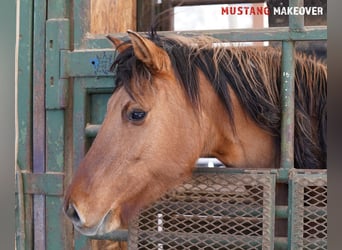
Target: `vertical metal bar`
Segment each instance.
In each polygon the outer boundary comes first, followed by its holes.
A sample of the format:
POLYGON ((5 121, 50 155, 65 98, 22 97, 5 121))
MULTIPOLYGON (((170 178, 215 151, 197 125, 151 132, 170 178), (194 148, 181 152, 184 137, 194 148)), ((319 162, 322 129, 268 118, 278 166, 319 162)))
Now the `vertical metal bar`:
MULTIPOLYGON (((16 98, 17 104, 17 123, 18 129, 17 134, 18 138, 17 145, 17 162, 19 172, 18 175, 21 175, 20 171, 26 171, 28 172, 32 170, 32 86, 32 70, 33 18, 33 1, 21 1, 17 1, 17 7, 19 10, 17 20, 19 27, 17 40, 19 38, 17 65, 18 69, 17 74, 17 94, 16 98)), ((24 194, 24 189, 19 189, 17 197, 18 199, 16 203, 16 246, 18 250, 33 249, 32 235, 33 229, 32 206, 32 196, 28 194, 24 194)))
MULTIPOLYGON (((74 152, 73 171, 75 171, 79 163, 83 157, 85 152, 85 137, 84 133, 85 123, 85 119, 86 91, 82 85, 82 80, 79 81, 75 80, 73 85, 75 86, 73 99, 74 111, 74 118, 78 122, 74 122, 74 127, 73 131, 74 143, 73 143, 75 151, 74 152), (75 124, 82 126, 75 129, 75 124), (79 94, 78 89, 80 92, 79 94)), ((90 1, 74 0, 72 5, 73 13, 73 27, 77 27, 73 31, 73 44, 70 46, 75 49, 79 49, 82 45, 83 40, 85 36, 86 32, 90 31, 90 1)), ((75 241, 74 250, 83 249, 81 250, 90 248, 88 238, 75 231, 74 232, 74 243, 75 241)))
MULTIPOLYGON (((295 41, 283 41, 282 71, 282 104, 283 106, 282 123, 281 163, 281 167, 288 170, 287 176, 289 182, 288 211, 288 249, 293 249, 293 234, 295 229, 295 225, 293 225, 293 218, 295 199, 293 191, 293 184, 292 179, 290 182, 290 168, 294 168, 294 141, 295 107, 295 41)), ((304 29, 304 16, 298 15, 289 15, 289 33, 300 32, 304 29)), ((304 1, 302 0, 289 0, 289 7, 303 7, 304 1)))
POLYGON ((73 13, 73 17, 70 19, 74 22, 71 26, 75 27, 73 37, 74 44, 71 44, 72 47, 76 49, 80 48, 83 42, 86 33, 90 31, 90 1, 79 0, 75 0, 72 2, 73 6, 72 5, 73 13))
MULTIPOLYGON (((46 10, 46 0, 34 0, 34 28, 33 57, 33 173, 45 173, 45 32, 46 10)), ((33 203, 34 219, 34 249, 45 249, 45 195, 34 195, 33 197, 34 205, 33 203)))
MULTIPOLYGON (((294 108, 295 102, 294 100, 295 96, 294 86, 295 72, 295 45, 294 41, 283 41, 282 45, 282 86, 281 90, 282 100, 282 112, 281 135, 281 168, 285 169, 289 169, 294 167, 294 120, 295 112, 294 108)), ((297 32, 302 30, 304 26, 304 16, 297 15, 289 15, 289 32, 297 32)), ((289 0, 289 7, 303 6, 303 0, 289 0)))
POLYGON ((283 41, 282 46, 282 81, 281 85, 282 107, 281 137, 281 168, 288 169, 293 168, 294 156, 294 87, 295 69, 294 46, 294 41, 283 41))
MULTIPOLYGON (((45 86, 46 102, 45 106, 46 110, 46 171, 60 173, 65 172, 65 158, 64 154, 65 144, 65 120, 66 94, 66 89, 69 83, 67 79, 60 79, 59 71, 60 61, 60 54, 61 50, 66 50, 70 48, 70 36, 69 7, 71 1, 63 0, 49 0, 47 7, 47 15, 48 19, 46 23, 46 67, 45 86)), ((63 196, 46 195, 46 249, 72 249, 73 243, 72 228, 61 211, 63 200, 63 196)))
POLYGON ((66 0, 51 0, 49 1, 48 2, 48 17, 49 19, 58 18, 68 18, 69 16, 69 5, 71 4, 70 1, 66 0))
MULTIPOLYGON (((304 25, 304 15, 290 15, 289 18, 289 23, 290 31, 297 31, 295 32, 303 31, 304 25)), ((289 7, 293 7, 297 6, 299 7, 304 6, 304 0, 290 0, 289 3, 289 7)))
MULTIPOLYGON (((84 130, 86 123, 86 104, 87 92, 85 84, 86 79, 79 79, 74 79, 74 85, 73 83, 74 88, 73 103, 73 117, 74 121, 73 126, 73 145, 74 149, 73 154, 74 161, 73 162, 73 172, 75 172, 85 154, 86 147, 85 149, 86 140, 84 130)), ((76 250, 81 250, 90 248, 88 238, 82 235, 78 232, 74 230, 74 243, 75 241, 74 248, 76 250)))

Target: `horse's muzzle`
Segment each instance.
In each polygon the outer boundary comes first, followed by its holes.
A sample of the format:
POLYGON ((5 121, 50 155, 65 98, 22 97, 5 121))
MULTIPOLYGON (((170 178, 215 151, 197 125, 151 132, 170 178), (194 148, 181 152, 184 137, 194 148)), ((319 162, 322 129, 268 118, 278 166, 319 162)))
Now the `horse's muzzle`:
POLYGON ((105 214, 98 224, 94 225, 87 225, 84 215, 83 215, 78 211, 76 206, 72 203, 70 202, 64 205, 64 211, 67 216, 71 221, 76 229, 81 233, 88 236, 102 235, 111 231, 115 229, 119 223, 117 222, 113 225, 111 221, 113 219, 112 216, 113 212, 110 210, 105 214))

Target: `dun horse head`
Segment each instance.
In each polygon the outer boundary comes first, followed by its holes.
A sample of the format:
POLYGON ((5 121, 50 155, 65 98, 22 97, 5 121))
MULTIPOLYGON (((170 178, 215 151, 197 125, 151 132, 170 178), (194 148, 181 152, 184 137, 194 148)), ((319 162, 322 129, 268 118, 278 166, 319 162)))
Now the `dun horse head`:
MULTIPOLYGON (((237 50, 200 45, 205 40, 198 40, 197 44, 186 43, 176 39, 163 39, 153 34, 154 38, 147 38, 129 30, 130 42, 122 42, 109 36, 119 53, 113 67, 116 71, 116 88, 108 103, 106 116, 97 136, 88 152, 80 164, 66 193, 64 209, 76 228, 85 235, 100 235, 122 227, 126 227, 130 219, 141 209, 154 201, 167 191, 189 178, 199 157, 208 155, 216 157, 228 166, 269 168, 276 167, 279 159, 279 130, 280 112, 279 95, 280 53, 272 50, 268 55, 264 50, 237 50)), ((318 147, 324 144, 315 130, 310 132, 315 138, 310 141, 318 147)), ((323 66, 318 66, 315 80, 324 81, 325 72, 323 66)), ((321 153, 313 152, 315 164, 320 166, 322 157, 321 153)), ((325 86, 322 82, 311 94, 325 90, 325 86)), ((304 164, 301 159, 297 157, 297 164, 304 164)), ((315 101, 312 96, 310 101, 315 101)))

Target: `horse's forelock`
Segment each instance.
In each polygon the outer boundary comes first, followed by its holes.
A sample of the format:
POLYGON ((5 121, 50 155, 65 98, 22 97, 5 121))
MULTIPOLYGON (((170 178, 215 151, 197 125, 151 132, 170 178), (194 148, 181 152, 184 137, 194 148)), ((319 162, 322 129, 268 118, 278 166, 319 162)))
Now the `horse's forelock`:
POLYGON ((144 89, 143 88, 142 84, 148 83, 151 84, 151 74, 146 66, 142 62, 138 60, 134 54, 133 48, 134 47, 130 46, 117 55, 116 59, 112 65, 111 70, 116 72, 115 85, 114 92, 121 87, 124 87, 126 91, 130 96, 133 100, 139 99, 140 89, 144 89), (134 81, 131 80, 134 78, 134 81))

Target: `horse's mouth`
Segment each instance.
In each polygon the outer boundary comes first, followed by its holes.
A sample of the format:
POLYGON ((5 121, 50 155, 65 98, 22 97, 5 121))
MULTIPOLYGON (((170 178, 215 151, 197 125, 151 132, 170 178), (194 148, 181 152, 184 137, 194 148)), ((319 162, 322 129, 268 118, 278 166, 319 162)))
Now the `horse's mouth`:
POLYGON ((109 210, 103 217, 97 225, 91 227, 87 227, 81 224, 75 223, 73 223, 76 230, 80 232, 82 234, 86 236, 100 236, 111 232, 119 228, 121 224, 120 220, 116 220, 115 211, 111 210, 109 210))

